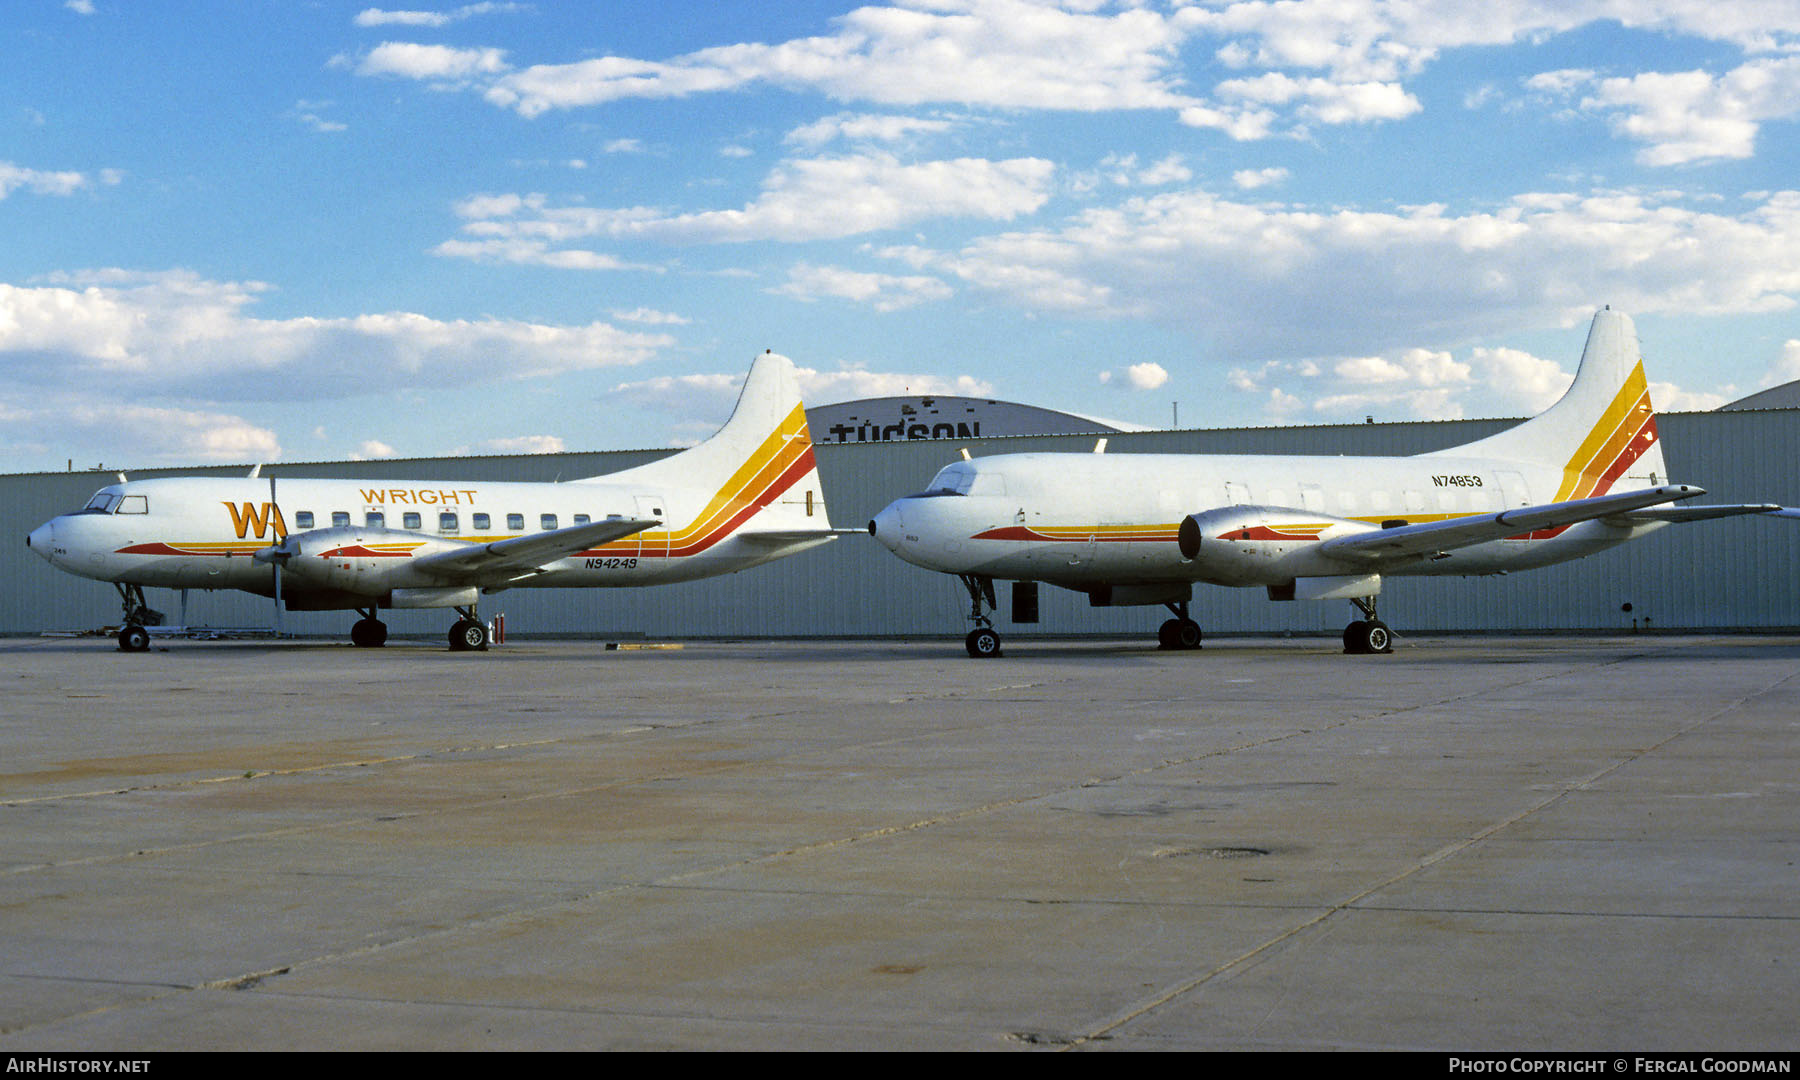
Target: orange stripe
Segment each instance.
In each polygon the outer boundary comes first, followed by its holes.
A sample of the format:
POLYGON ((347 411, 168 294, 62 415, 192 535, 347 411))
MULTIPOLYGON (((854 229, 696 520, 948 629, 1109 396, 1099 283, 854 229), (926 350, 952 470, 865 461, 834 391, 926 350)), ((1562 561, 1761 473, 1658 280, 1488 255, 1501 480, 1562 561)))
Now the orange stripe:
POLYGON ((1623 471, 1620 462, 1634 460, 1647 446, 1633 443, 1654 417, 1641 360, 1565 466, 1562 482, 1555 501, 1577 499, 1605 493, 1614 478, 1623 471))

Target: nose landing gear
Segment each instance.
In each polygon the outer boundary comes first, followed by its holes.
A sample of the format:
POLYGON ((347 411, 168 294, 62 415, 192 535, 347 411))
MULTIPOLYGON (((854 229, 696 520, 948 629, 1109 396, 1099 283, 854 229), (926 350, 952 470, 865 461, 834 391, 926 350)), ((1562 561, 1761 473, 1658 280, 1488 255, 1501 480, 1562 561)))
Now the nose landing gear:
POLYGON ((122 627, 115 636, 121 651, 135 652, 148 651, 151 637, 145 627, 161 625, 166 617, 160 612, 149 608, 141 585, 114 582, 122 605, 122 627))
POLYGON ((965 649, 971 658, 992 658, 1001 656, 1001 640, 985 610, 997 608, 993 579, 985 576, 970 574, 957 575, 971 595, 971 612, 969 618, 978 625, 965 638, 965 649))

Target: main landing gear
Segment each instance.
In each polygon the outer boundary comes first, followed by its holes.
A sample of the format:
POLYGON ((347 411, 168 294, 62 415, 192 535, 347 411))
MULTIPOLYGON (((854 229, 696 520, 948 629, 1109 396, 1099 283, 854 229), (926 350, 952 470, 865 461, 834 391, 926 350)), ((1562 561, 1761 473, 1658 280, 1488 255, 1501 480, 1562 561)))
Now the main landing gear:
POLYGON ((1159 648, 1165 650, 1191 650, 1200 648, 1203 636, 1200 626, 1189 617, 1187 600, 1165 604, 1175 617, 1163 622, 1158 631, 1159 648))
POLYGON ((122 625, 116 636, 120 651, 135 652, 147 651, 150 644, 150 635, 145 627, 161 624, 164 620, 163 614, 148 607, 142 586, 135 584, 114 583, 119 594, 123 610, 122 625))
POLYGON ((460 618, 451 628, 448 635, 449 649, 455 651, 487 650, 488 640, 486 627, 477 617, 474 605, 456 607, 460 618))
POLYGON ((965 645, 968 655, 973 658, 988 658, 1001 656, 1001 639, 983 608, 997 610, 993 579, 985 576, 970 574, 958 574, 959 578, 969 592, 972 606, 969 618, 978 625, 966 636, 965 645))
MULTIPOLYGON (((456 608, 460 617, 453 625, 448 634, 448 644, 451 651, 485 650, 489 644, 486 626, 477 617, 474 605, 456 608)), ((388 637, 388 627, 378 619, 376 608, 357 609, 362 618, 352 625, 350 634, 353 645, 364 648, 382 648, 388 637)))
POLYGON ((388 636, 388 627, 376 617, 376 609, 372 607, 365 609, 357 609, 362 618, 352 626, 350 634, 353 645, 364 648, 375 648, 384 646, 388 636))
POLYGON ((1353 598, 1350 600, 1366 618, 1349 623, 1343 634, 1344 653, 1349 654, 1387 654, 1393 651, 1391 641, 1392 636, 1388 626, 1377 617, 1375 597, 1353 598))

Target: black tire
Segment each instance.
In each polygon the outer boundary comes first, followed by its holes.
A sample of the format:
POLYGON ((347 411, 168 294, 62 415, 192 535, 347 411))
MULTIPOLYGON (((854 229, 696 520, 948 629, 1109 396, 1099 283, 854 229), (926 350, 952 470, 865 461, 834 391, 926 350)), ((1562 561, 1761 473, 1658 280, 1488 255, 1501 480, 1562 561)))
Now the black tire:
POLYGON ((1176 647, 1183 650, 1192 650, 1201 648, 1203 633, 1198 623, 1191 619, 1176 620, 1177 624, 1175 635, 1176 647))
POLYGON ((1165 650, 1180 649, 1179 636, 1180 619, 1171 618, 1162 623, 1158 631, 1158 638, 1159 648, 1165 650))
POLYGON ((1344 653, 1349 654, 1363 654, 1368 652, 1368 623, 1359 620, 1351 623, 1344 629, 1343 638, 1344 653))
POLYGON ((1386 624, 1378 620, 1371 620, 1366 625, 1366 629, 1364 633, 1364 652, 1375 654, 1384 654, 1392 652, 1391 639, 1391 633, 1386 624))
POLYGON ((969 633, 965 641, 965 646, 969 656, 977 659, 997 657, 1001 654, 1001 643, 999 635, 990 628, 977 628, 969 633))
POLYGON ((134 652, 148 651, 150 644, 150 637, 146 629, 137 625, 128 625, 120 630, 117 635, 118 644, 121 651, 134 652))
POLYGON ((356 647, 371 648, 382 647, 387 639, 388 631, 386 624, 378 620, 365 618, 352 625, 351 640, 356 647))
POLYGON ((487 645, 487 636, 485 626, 477 621, 464 619, 457 622, 449 631, 449 644, 452 651, 464 651, 485 649, 487 645))

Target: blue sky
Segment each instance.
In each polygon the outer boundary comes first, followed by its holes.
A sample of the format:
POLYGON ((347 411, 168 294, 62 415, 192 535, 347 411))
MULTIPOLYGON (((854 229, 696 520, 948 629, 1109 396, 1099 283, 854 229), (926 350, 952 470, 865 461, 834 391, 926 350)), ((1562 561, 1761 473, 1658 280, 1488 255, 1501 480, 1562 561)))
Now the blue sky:
POLYGON ((907 392, 989 395, 1148 425, 1221 426, 1527 415, 1554 398, 1570 377, 1592 309, 1608 303, 1636 317, 1659 408, 1704 409, 1800 375, 1800 0, 1568 0, 1557 2, 914 0, 892 4, 484 4, 402 9, 333 2, 18 0, 0 21, 0 471, 612 448, 689 444, 723 420, 749 359, 768 348, 796 359, 811 403, 907 392))

